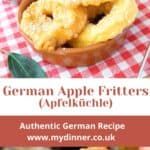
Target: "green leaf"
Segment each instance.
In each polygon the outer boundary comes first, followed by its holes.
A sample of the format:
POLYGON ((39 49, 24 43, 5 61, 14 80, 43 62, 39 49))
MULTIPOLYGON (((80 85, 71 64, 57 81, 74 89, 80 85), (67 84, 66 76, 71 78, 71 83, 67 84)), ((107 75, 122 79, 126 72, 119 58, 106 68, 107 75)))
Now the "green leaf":
POLYGON ((9 69, 13 76, 19 78, 45 78, 47 77, 45 73, 39 65, 39 64, 32 59, 16 53, 10 53, 8 56, 8 63, 9 69))

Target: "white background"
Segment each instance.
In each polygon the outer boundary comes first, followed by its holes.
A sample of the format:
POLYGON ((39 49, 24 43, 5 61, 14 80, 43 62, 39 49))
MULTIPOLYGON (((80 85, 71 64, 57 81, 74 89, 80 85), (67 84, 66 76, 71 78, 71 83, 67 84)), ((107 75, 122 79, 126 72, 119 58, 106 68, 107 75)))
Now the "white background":
MULTIPOLYGON (((135 79, 0 79, 0 115, 7 116, 5 115, 14 116, 14 115, 21 116, 46 116, 50 115, 55 116, 65 116, 63 115, 72 116, 90 116, 94 115, 95 116, 99 115, 103 116, 107 115, 112 116, 143 116, 150 115, 150 96, 110 96, 113 101, 113 106, 111 109, 105 108, 56 108, 53 110, 46 108, 48 109, 43 109, 41 110, 38 105, 39 99, 41 97, 35 96, 14 96, 4 96, 3 91, 4 86, 10 86, 13 88, 52 88, 56 90, 56 91, 63 85, 64 87, 73 88, 77 87, 79 88, 85 85, 90 88, 94 88, 97 91, 98 86, 106 86, 111 88, 113 86, 121 86, 121 87, 125 86, 129 88, 149 88, 150 90, 150 80, 148 79, 143 79, 139 80, 135 79)), ((96 94, 92 97, 98 98, 98 94, 94 93, 96 94)), ((108 98, 104 94, 103 98, 108 98)), ((87 98, 91 98, 89 97, 84 97, 87 98)))

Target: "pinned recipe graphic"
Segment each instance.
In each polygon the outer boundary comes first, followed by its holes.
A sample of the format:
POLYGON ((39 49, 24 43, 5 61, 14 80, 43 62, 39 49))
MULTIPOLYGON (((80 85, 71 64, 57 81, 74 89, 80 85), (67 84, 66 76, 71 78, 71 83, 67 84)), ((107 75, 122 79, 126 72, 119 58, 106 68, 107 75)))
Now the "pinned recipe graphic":
POLYGON ((150 29, 150 0, 0 0, 0 150, 150 150, 150 119, 150 29))

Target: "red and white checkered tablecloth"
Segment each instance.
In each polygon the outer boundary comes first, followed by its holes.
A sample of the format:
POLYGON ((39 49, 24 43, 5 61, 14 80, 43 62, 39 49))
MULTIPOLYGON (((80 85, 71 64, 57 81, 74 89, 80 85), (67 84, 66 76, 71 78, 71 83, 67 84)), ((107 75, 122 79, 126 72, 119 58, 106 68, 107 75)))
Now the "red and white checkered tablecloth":
MULTIPOLYGON (((71 68, 67 68, 47 63, 41 58, 39 54, 35 52, 21 35, 19 32, 17 25, 17 11, 18 7, 14 0, 0 0, 0 49, 4 49, 6 51, 11 52, 15 52, 32 57, 35 60, 41 65, 46 72, 49 77, 54 77, 66 78, 70 77, 77 78, 85 78, 110 77, 136 77, 138 73, 142 60, 150 42, 150 0, 137 0, 140 11, 136 20, 133 26, 129 30, 126 42, 124 44, 121 49, 112 55, 111 57, 92 66, 86 67, 71 68)), ((0 77, 11 77, 10 73, 7 66, 7 55, 0 52, 0 77)), ((144 70, 143 76, 147 76, 150 75, 150 59, 149 59, 146 66, 144 70)))

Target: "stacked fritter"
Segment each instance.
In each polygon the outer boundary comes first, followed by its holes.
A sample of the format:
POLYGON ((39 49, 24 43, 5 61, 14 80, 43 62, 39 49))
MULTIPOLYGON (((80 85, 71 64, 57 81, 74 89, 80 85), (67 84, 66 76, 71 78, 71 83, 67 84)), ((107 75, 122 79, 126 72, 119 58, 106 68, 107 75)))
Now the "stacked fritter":
POLYGON ((128 27, 133 23, 136 17, 138 11, 137 6, 135 0, 38 0, 30 4, 24 12, 21 20, 20 27, 23 32, 31 41, 36 50, 44 52, 50 53, 58 48, 63 46, 66 44, 72 47, 86 47, 97 43, 106 41, 115 37, 128 27))

